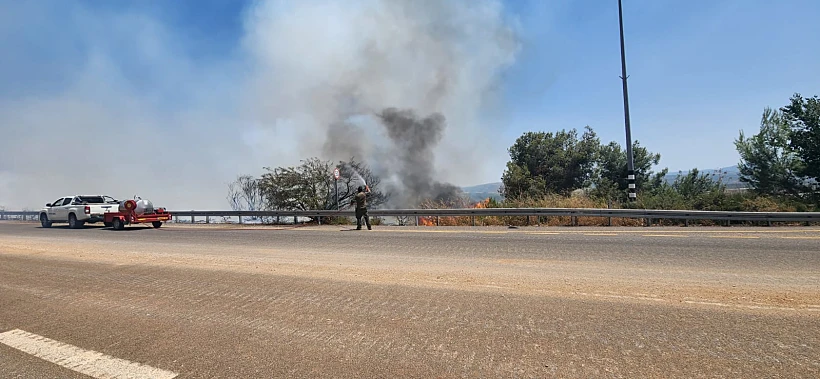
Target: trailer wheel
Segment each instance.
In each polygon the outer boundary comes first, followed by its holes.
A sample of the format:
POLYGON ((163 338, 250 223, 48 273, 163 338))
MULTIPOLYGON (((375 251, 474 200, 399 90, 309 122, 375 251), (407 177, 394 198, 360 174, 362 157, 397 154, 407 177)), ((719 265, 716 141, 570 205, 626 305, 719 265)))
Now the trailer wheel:
POLYGON ((52 226, 52 222, 49 221, 46 215, 47 214, 40 214, 40 221, 43 228, 49 228, 52 226))
POLYGON ((112 223, 113 229, 118 230, 123 230, 125 225, 124 225, 123 221, 119 218, 114 218, 112 223))
POLYGON ((160 221, 155 221, 151 223, 154 228, 160 228, 162 226, 162 222, 160 221))

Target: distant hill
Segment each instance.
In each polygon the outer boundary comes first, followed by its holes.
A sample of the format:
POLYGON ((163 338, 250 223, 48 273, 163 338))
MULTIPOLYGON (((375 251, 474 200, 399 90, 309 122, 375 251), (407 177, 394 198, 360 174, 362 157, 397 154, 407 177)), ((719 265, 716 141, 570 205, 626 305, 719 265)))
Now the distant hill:
MULTIPOLYGON (((747 184, 740 181, 740 173, 736 165, 724 168, 718 169, 698 169, 700 175, 707 174, 715 181, 719 180, 726 185, 727 189, 747 188, 747 184)), ((688 174, 689 170, 671 173, 671 172, 664 177, 664 180, 668 183, 673 183, 679 176, 688 174)))
MULTIPOLYGON (((720 179, 726 186, 729 189, 745 188, 747 185, 739 180, 739 171, 736 165, 719 169, 699 169, 699 174, 707 174, 714 180, 720 179)), ((502 182, 494 182, 465 187, 462 187, 462 190, 470 195, 470 200, 478 202, 486 199, 490 197, 501 201, 503 198, 498 191, 501 186, 502 182)), ((688 174, 690 171, 681 171, 679 172, 671 172, 663 178, 669 184, 673 183, 678 176, 688 174)))
POLYGON ((488 198, 493 198, 499 201, 503 199, 498 190, 500 189, 502 182, 495 182, 493 183, 489 183, 466 187, 461 188, 464 192, 469 194, 471 201, 479 202, 484 200, 488 198))
POLYGON ((469 193, 497 193, 502 183, 500 182, 496 182, 490 183, 483 184, 467 187, 463 187, 462 190, 469 193))

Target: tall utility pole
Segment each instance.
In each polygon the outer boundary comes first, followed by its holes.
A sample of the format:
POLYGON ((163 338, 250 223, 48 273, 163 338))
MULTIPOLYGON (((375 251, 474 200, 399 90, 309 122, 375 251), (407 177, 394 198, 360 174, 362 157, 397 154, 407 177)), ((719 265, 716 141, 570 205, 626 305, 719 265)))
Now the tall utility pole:
POLYGON ((618 0, 619 12, 620 36, 621 57, 622 73, 621 77, 623 85, 624 110, 626 137, 626 144, 628 168, 627 179, 628 179, 629 197, 630 201, 636 201, 636 191, 634 169, 634 161, 632 147, 632 140, 630 126, 630 120, 628 100, 627 78, 624 41, 623 23, 622 0, 618 0))

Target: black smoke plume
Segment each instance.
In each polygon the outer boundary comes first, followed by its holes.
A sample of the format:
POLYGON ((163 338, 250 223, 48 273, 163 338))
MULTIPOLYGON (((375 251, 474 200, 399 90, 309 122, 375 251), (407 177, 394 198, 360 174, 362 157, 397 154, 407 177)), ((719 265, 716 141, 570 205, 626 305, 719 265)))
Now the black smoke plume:
POLYGON ((397 174, 392 184, 391 193, 394 198, 391 204, 401 207, 414 207, 427 200, 449 204, 454 203, 460 196, 462 192, 457 186, 447 183, 442 183, 434 180, 434 148, 441 141, 446 125, 446 118, 440 113, 436 112, 422 118, 410 109, 385 108, 378 116, 386 130, 392 144, 391 155, 393 159, 394 165, 388 174, 397 174))

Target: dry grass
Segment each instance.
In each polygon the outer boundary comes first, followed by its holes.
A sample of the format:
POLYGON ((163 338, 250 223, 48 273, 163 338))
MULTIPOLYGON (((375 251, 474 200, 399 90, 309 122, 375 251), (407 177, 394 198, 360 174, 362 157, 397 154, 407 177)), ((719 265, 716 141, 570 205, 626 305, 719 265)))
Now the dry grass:
MULTIPOLYGON (((644 220, 640 219, 596 217, 544 216, 484 216, 461 216, 459 217, 419 217, 419 224, 423 226, 470 226, 474 224, 478 226, 583 226, 639 226, 644 225, 644 220)), ((423 203, 419 208, 426 209, 469 208, 491 208, 495 207, 514 208, 607 208, 606 203, 602 201, 597 201, 585 196, 578 196, 566 197, 555 195, 551 195, 540 199, 530 199, 514 201, 508 201, 502 204, 494 204, 489 200, 476 204, 461 203, 457 204, 448 204, 428 202, 423 203)))
MULTIPOLYGON (((669 219, 654 219, 606 217, 536 216, 487 216, 483 217, 475 216, 463 216, 459 217, 419 217, 419 225, 424 226, 579 226, 646 226, 651 221, 652 225, 663 226, 684 226, 688 221, 669 219)), ((593 208, 604 209, 608 208, 605 200, 600 200, 583 195, 568 196, 549 195, 542 198, 534 199, 510 200, 500 203, 493 202, 488 199, 477 204, 465 201, 455 202, 449 204, 429 202, 422 203, 418 208, 427 209, 474 208, 593 208)), ((795 206, 764 197, 741 199, 738 204, 742 211, 796 211, 795 206)), ((726 226, 728 221, 709 220, 689 220, 688 225, 711 226, 726 226)), ((766 222, 744 222, 732 221, 730 225, 764 226, 766 222)), ((621 209, 621 204, 613 204, 612 209, 621 209)), ((794 223, 799 225, 804 223, 794 223)))

